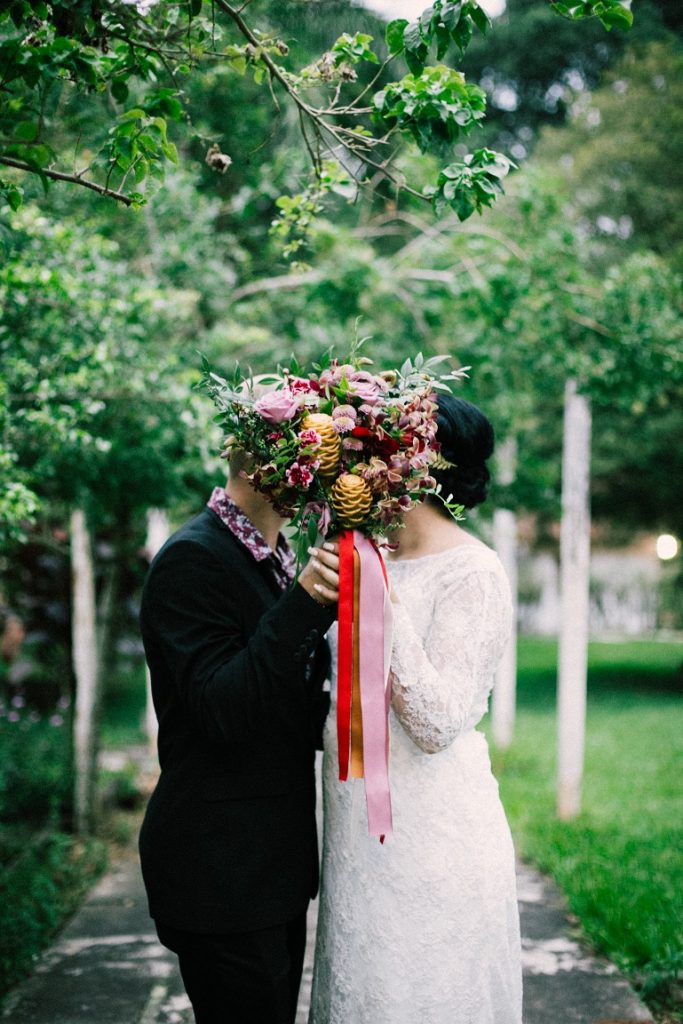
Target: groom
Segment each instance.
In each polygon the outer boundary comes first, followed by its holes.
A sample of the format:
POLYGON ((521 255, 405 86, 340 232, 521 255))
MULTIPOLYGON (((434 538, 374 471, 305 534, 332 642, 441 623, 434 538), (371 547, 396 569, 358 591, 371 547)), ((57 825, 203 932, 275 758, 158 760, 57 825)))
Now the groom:
POLYGON ((148 805, 140 837, 140 854, 150 910, 161 942, 176 953, 197 1024, 293 1024, 304 956, 306 908, 319 883, 315 814, 314 758, 329 700, 322 687, 329 667, 329 650, 323 637, 335 618, 338 593, 338 560, 335 544, 318 548, 294 584, 291 551, 279 531, 282 519, 246 479, 248 455, 233 452, 227 488, 216 488, 204 510, 177 531, 153 560, 143 592, 140 622, 159 725, 160 779, 148 805))

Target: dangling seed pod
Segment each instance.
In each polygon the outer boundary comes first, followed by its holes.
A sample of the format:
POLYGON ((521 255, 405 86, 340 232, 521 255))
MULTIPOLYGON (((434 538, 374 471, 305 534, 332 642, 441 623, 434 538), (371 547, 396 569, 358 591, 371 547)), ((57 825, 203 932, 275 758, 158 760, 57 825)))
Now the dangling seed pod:
POLYGON ((321 437, 322 441, 316 455, 320 462, 318 473, 324 477, 334 476, 337 471, 341 455, 341 439, 334 429, 332 416, 322 413, 312 413, 304 418, 301 425, 303 429, 314 429, 321 437))
POLYGON ((336 512, 342 526, 350 529, 360 525, 369 512, 372 505, 372 492, 364 480, 359 476, 352 474, 344 473, 334 483, 331 494, 331 502, 336 512))

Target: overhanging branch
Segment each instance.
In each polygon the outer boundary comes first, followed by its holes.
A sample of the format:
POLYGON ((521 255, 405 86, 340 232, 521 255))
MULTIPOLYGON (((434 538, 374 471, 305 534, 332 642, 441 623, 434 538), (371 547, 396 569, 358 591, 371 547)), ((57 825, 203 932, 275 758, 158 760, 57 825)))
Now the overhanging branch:
POLYGON ((0 164, 15 168, 22 171, 47 177, 53 180, 65 181, 94 191, 101 195, 110 197, 127 206, 131 206, 134 202, 130 197, 122 193, 82 177, 78 174, 71 174, 42 167, 39 170, 29 164, 10 157, 0 156, 0 164))

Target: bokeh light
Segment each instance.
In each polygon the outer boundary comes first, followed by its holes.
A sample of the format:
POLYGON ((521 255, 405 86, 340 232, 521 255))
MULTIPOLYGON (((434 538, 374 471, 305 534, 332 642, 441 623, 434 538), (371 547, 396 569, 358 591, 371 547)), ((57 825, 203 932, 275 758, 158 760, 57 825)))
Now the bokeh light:
POLYGON ((671 560, 677 556, 679 547, 677 539, 673 536, 669 534, 663 534, 657 537, 656 548, 657 556, 662 560, 671 560))

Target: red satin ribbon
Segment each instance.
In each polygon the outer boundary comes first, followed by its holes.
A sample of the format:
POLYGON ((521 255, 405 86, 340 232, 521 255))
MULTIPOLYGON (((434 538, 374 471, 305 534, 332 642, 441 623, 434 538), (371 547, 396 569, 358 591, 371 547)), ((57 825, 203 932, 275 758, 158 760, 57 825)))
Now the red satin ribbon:
POLYGON ((351 710, 353 665, 353 603, 354 581, 354 532, 348 529, 341 534, 339 545, 339 576, 338 629, 337 728, 339 771, 339 781, 346 781, 348 777, 350 745, 351 710))

